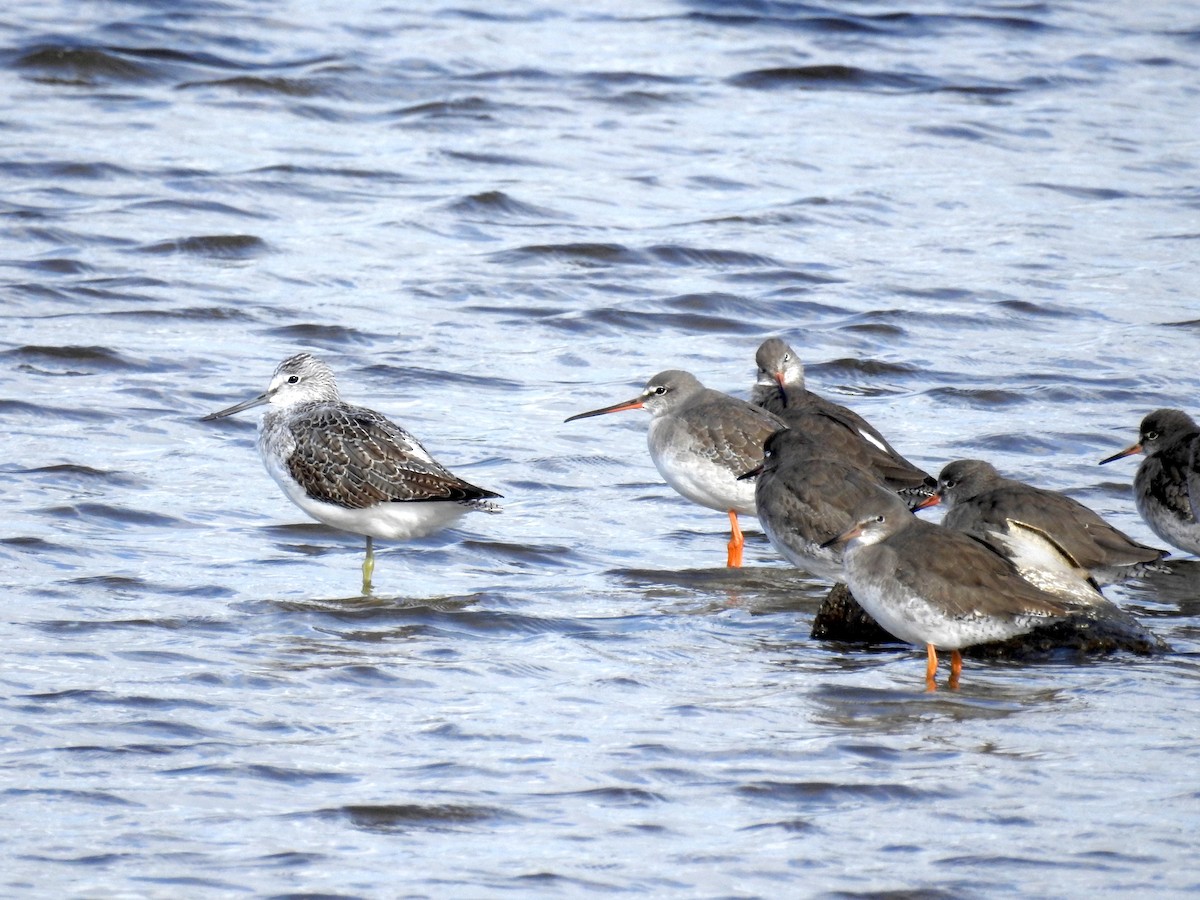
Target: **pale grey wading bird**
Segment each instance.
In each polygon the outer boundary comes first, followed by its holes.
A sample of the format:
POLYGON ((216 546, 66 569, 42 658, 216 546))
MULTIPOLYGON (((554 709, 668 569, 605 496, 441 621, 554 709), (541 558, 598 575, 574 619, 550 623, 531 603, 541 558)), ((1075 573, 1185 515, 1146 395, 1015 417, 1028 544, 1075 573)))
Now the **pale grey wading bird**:
POLYGON ((827 544, 846 543, 843 561, 846 584, 861 605, 887 632, 902 640, 927 648, 926 689, 936 690, 937 649, 952 650, 950 688, 957 688, 962 667, 961 648, 1025 634, 1039 624, 1068 616, 1074 607, 1028 583, 1009 560, 987 545, 963 533, 917 518, 898 496, 880 487, 854 514, 854 524, 827 544))
POLYGON ((756 515, 754 483, 737 479, 762 463, 765 438, 785 426, 776 416, 738 398, 704 387, 692 373, 670 369, 652 377, 638 396, 613 405, 571 416, 565 422, 616 412, 644 408, 652 415, 648 433, 648 450, 659 473, 672 488, 692 502, 728 514, 731 532, 727 550, 727 567, 742 565, 744 541, 737 515, 756 515))
POLYGON ((275 371, 267 390, 259 396, 203 417, 202 421, 216 420, 263 404, 268 406, 259 423, 258 446, 266 468, 291 501, 316 521, 366 537, 366 552, 362 570, 364 595, 370 591, 374 565, 373 538, 403 540, 426 536, 450 525, 470 510, 499 511, 499 507, 486 501, 502 496, 464 481, 440 465, 410 433, 378 412, 342 402, 331 367, 309 354, 301 353, 284 360, 275 371))
POLYGON ((1127 448, 1100 461, 1101 465, 1138 453, 1144 453, 1147 458, 1138 466, 1133 485, 1136 508, 1151 529, 1163 540, 1192 554, 1200 554, 1200 498, 1192 495, 1193 487, 1200 488, 1200 479, 1195 471, 1197 445, 1200 445, 1200 426, 1185 412, 1175 409, 1158 409, 1146 415, 1140 424, 1138 441, 1127 448))

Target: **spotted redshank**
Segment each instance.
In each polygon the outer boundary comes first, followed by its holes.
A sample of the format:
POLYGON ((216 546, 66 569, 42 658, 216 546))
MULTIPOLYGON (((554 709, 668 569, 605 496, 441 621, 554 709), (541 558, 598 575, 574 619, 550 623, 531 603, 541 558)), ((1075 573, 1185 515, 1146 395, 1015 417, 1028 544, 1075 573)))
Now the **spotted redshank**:
POLYGON ((872 471, 891 488, 902 495, 912 506, 932 494, 935 488, 935 479, 901 455, 874 426, 853 410, 806 389, 802 364, 794 350, 780 338, 769 338, 761 344, 756 355, 758 374, 751 395, 754 403, 780 416, 793 429, 809 432, 834 455, 844 458, 872 471))
POLYGON ((653 376, 635 398, 569 417, 566 422, 615 412, 644 408, 652 415, 648 435, 648 448, 658 472, 671 487, 693 503, 728 513, 731 533, 727 554, 727 565, 734 568, 742 564, 744 540, 737 515, 756 515, 754 485, 737 477, 761 465, 765 439, 785 425, 779 418, 742 400, 703 386, 691 373, 669 369, 653 376))
POLYGON ((1144 453, 1146 458, 1139 466, 1134 479, 1135 504, 1140 514, 1154 532, 1165 541, 1190 553, 1200 554, 1200 524, 1195 507, 1200 506, 1200 498, 1191 497, 1189 482, 1199 481, 1194 475, 1194 453, 1200 441, 1200 426, 1185 412, 1175 409, 1159 409, 1146 415, 1141 422, 1138 441, 1129 447, 1100 461, 1104 464, 1133 454, 1144 453))
POLYGON ((942 524, 986 540, 1014 561, 1029 579, 1015 548, 1035 539, 1042 541, 1053 567, 1056 558, 1071 569, 1085 573, 1099 584, 1112 583, 1137 572, 1168 555, 1166 551, 1140 544, 1109 524, 1095 512, 1070 496, 1004 477, 990 464, 982 460, 968 459, 948 463, 939 474, 937 493, 921 506, 943 503, 948 509, 942 524))
POLYGON ((832 541, 845 542, 844 571, 847 585, 862 607, 885 629, 899 639, 927 647, 926 687, 936 689, 937 649, 952 650, 950 687, 957 687, 962 665, 960 648, 1005 639, 1030 631, 1038 624, 1069 615, 1071 607, 1023 579, 1011 562, 987 545, 967 535, 917 518, 896 495, 882 488, 858 508, 852 526, 832 541))
POLYGON ((755 495, 759 521, 772 545, 792 564, 813 574, 834 581, 843 581, 842 545, 826 543, 850 527, 857 508, 879 490, 880 482, 872 473, 848 460, 825 452, 824 445, 807 432, 788 428, 769 436, 764 446, 764 460, 761 466, 740 477, 747 479, 756 476, 755 495))
POLYGON ((203 422, 221 418, 261 405, 269 405, 259 423, 258 446, 266 468, 292 502, 314 519, 341 530, 366 536, 366 552, 363 568, 363 593, 369 593, 374 566, 373 538, 402 540, 425 536, 448 526, 470 510, 499 511, 488 499, 502 496, 468 483, 443 468, 409 432, 376 411, 342 402, 331 367, 309 354, 301 353, 284 360, 277 368, 265 393, 204 417, 203 422))

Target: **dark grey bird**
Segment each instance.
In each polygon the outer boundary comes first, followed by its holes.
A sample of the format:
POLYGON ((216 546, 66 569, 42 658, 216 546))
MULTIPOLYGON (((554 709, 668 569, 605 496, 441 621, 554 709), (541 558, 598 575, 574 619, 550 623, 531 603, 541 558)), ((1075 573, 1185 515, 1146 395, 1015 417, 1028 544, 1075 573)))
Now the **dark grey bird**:
POLYGON ((1177 409, 1158 409, 1146 415, 1140 425, 1138 441, 1127 448, 1100 461, 1104 464, 1138 453, 1144 453, 1146 458, 1139 466, 1134 478, 1135 504, 1141 516, 1158 536, 1174 546, 1193 554, 1200 553, 1200 518, 1197 514, 1200 498, 1192 494, 1192 486, 1200 487, 1196 466, 1196 446, 1200 441, 1200 427, 1187 413, 1177 409))
POLYGON ((648 433, 648 447, 652 460, 663 479, 680 494, 698 505, 728 513, 731 535, 727 551, 727 566, 734 567, 742 565, 744 541, 737 515, 757 515, 753 485, 737 478, 762 464, 764 440, 785 425, 778 417, 742 400, 704 386, 693 374, 678 370, 666 370, 652 377, 635 398, 569 417, 566 422, 620 411, 645 408, 652 416, 648 433))
POLYGON ((502 496, 464 481, 439 464, 408 431, 374 410, 345 403, 341 399, 331 367, 306 352, 287 358, 277 367, 267 390, 258 396, 204 417, 202 421, 216 420, 261 405, 269 405, 259 423, 258 446, 266 468, 291 501, 311 517, 334 528, 366 536, 366 553, 363 565, 363 593, 369 593, 374 566, 373 538, 406 540, 427 535, 448 526, 471 510, 496 511, 500 508, 486 500, 502 496))
POLYGON ((845 542, 844 569, 847 585, 862 607, 887 631, 902 640, 927 648, 926 685, 935 690, 938 648, 952 651, 950 687, 957 687, 962 665, 960 650, 971 645, 1006 639, 1032 630, 1036 625, 1069 615, 1073 607, 1027 582, 1009 560, 975 537, 917 518, 899 497, 885 490, 866 500, 854 513, 854 524, 833 541, 845 542))
POLYGON ((937 493, 921 506, 931 506, 940 501, 948 510, 941 524, 983 539, 1004 552, 1030 578, 1022 561, 1024 549, 1032 546, 1037 556, 1046 558, 1041 565, 1055 569, 1062 565, 1103 585, 1117 581, 1168 555, 1166 551, 1139 543, 1105 521, 1099 514, 1067 495, 1002 476, 990 463, 973 458, 949 462, 939 473, 937 493))
POLYGON ((843 581, 842 545, 827 543, 851 526, 854 511, 883 487, 872 473, 848 460, 827 453, 823 444, 805 431, 788 428, 773 433, 764 444, 764 460, 761 466, 744 474, 741 479, 755 478, 755 495, 759 521, 772 545, 792 564, 813 574, 834 581, 843 581))
POLYGON ((791 428, 807 432, 828 448, 829 454, 846 459, 875 473, 877 477, 913 505, 934 493, 936 482, 931 476, 900 454, 877 429, 856 412, 806 389, 803 368, 795 351, 780 338, 769 338, 761 344, 756 355, 758 374, 751 396, 754 403, 780 416, 791 428))

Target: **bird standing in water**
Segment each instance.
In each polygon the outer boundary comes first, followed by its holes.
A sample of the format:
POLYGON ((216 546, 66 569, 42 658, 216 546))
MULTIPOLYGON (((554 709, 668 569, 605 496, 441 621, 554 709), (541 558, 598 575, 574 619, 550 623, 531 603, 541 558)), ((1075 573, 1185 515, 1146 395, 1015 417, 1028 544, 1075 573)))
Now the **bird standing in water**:
POLYGON ((691 502, 729 514, 731 533, 727 551, 727 566, 736 568, 742 564, 744 541, 737 515, 756 515, 754 484, 737 478, 762 464, 764 442, 785 424, 772 414, 739 399, 704 386, 693 374, 678 370, 666 370, 652 377, 638 396, 613 405, 571 416, 565 422, 622 411, 645 408, 652 416, 648 433, 648 447, 656 468, 667 483, 691 502))
POLYGON ((1144 453, 1146 458, 1139 466, 1134 479, 1135 504, 1141 516, 1158 536, 1174 546, 1194 554, 1200 554, 1200 497, 1193 496, 1193 489, 1200 488, 1200 480, 1196 473, 1197 451, 1200 446, 1200 426, 1186 413, 1177 409, 1158 409, 1146 415, 1140 425, 1138 441, 1127 448, 1100 461, 1101 465, 1138 453, 1144 453))
POLYGON ((316 521, 366 537, 366 552, 362 570, 364 595, 370 591, 374 565, 373 538, 402 540, 425 536, 448 526, 470 510, 499 511, 488 499, 502 496, 462 480, 440 465, 410 433, 378 412, 342 402, 331 367, 310 354, 301 353, 284 360, 275 371, 267 390, 258 396, 204 417, 202 421, 216 420, 263 404, 268 406, 259 423, 258 446, 267 470, 291 501, 316 521))

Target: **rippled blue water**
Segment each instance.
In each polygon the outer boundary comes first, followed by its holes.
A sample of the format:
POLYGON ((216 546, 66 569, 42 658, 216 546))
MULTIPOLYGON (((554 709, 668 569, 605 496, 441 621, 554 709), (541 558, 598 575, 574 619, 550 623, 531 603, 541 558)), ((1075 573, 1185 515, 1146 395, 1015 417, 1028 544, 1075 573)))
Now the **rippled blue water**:
POLYGON ((3 624, 3 893, 47 896, 504 896, 627 893, 661 896, 1121 896, 1196 892, 1200 574, 1193 563, 1111 592, 1175 648, 1163 657, 968 664, 961 691, 922 695, 920 654, 816 644, 807 629, 827 586, 787 567, 756 532, 742 572, 723 569, 725 517, 689 505, 662 484, 646 454, 641 413, 563 424, 566 415, 625 398, 658 369, 689 368, 712 387, 746 395, 760 339, 782 333, 803 353, 813 385, 864 413, 909 457, 931 469, 964 455, 1081 498, 1138 538, 1153 541, 1128 496, 1134 463, 1094 464, 1132 441, 1142 414, 1161 405, 1200 411, 1196 133, 1200 16, 1180 3, 1117 4, 676 2, 560 4, 16 3, 0 15, 3 330, 0 339, 3 624), (263 390, 277 361, 303 348, 321 354, 340 375, 345 396, 397 417, 458 474, 504 494, 506 511, 418 543, 380 546, 373 597, 357 596, 362 541, 304 521, 261 469, 250 415, 215 425, 198 417, 263 390))

